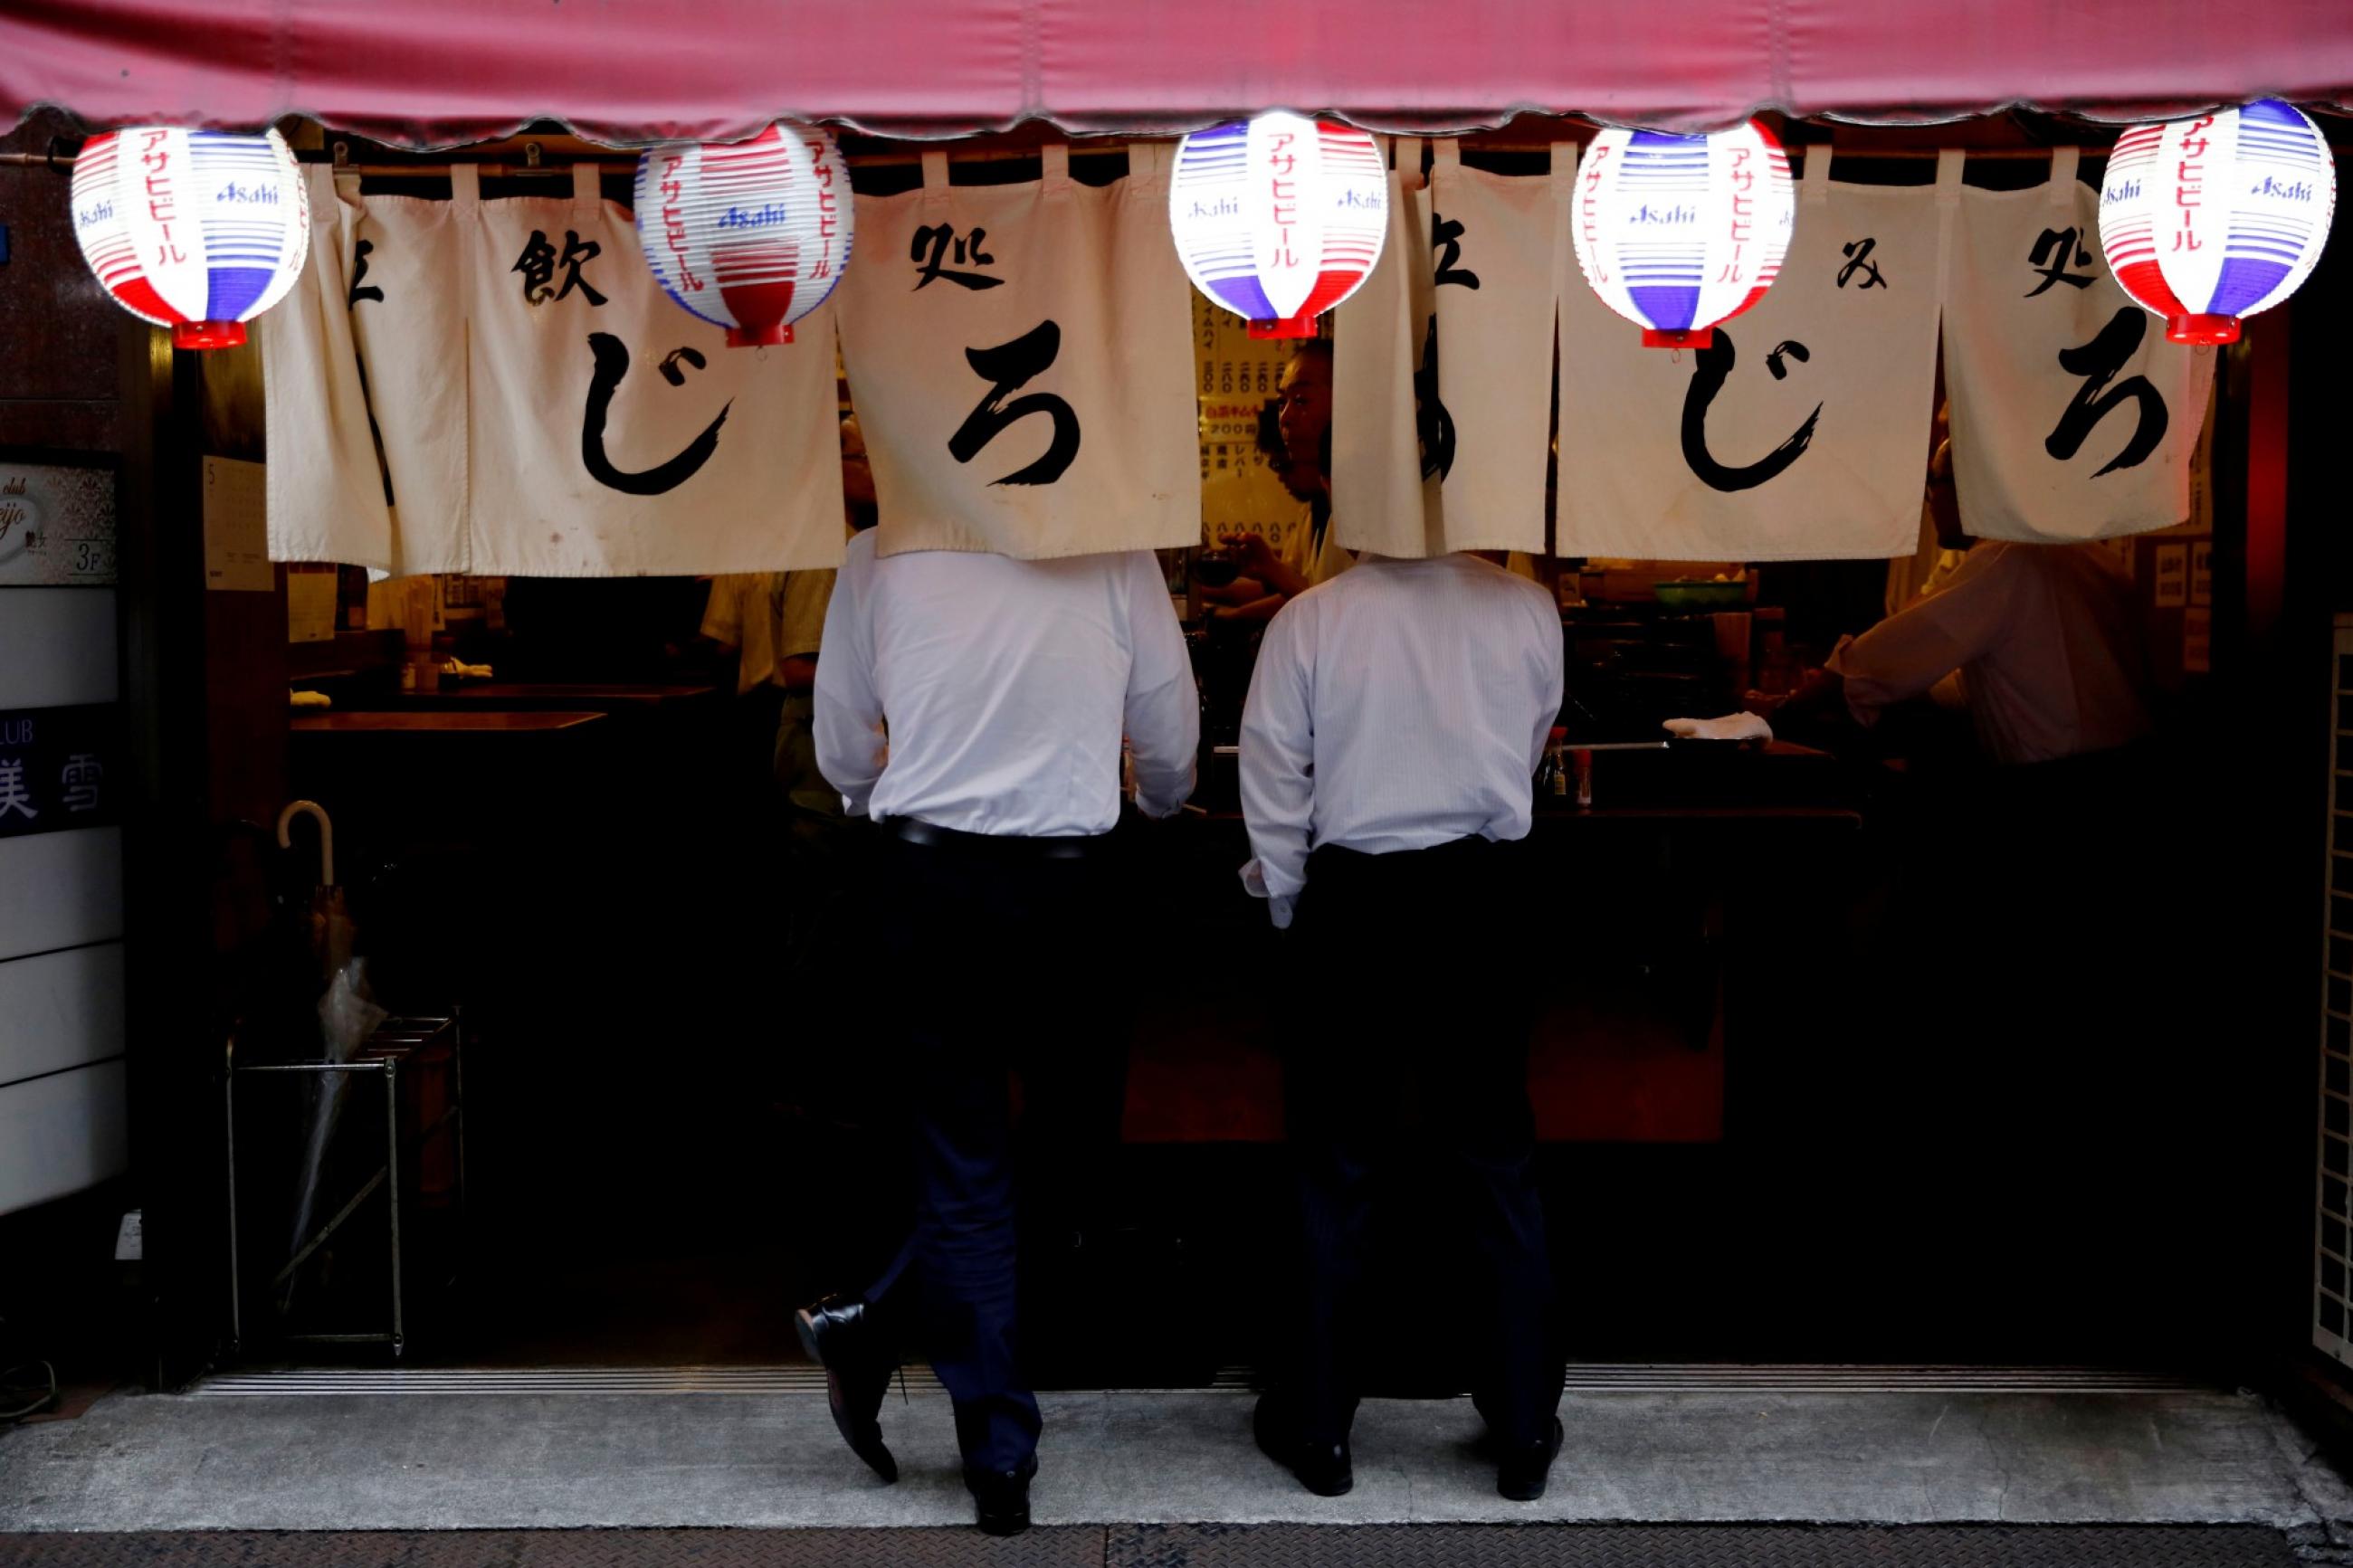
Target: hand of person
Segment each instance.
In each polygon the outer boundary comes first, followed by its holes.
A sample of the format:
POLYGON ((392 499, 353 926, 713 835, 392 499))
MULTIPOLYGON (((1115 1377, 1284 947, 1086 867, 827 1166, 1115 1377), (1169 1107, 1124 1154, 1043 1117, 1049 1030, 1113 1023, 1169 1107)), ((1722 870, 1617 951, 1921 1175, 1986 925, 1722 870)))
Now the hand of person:
POLYGON ((1238 605, 1250 603, 1266 595, 1268 590, 1255 579, 1239 578, 1222 586, 1199 585, 1198 590, 1201 598, 1211 604, 1224 605, 1238 605))
POLYGON ((1248 531, 1220 541, 1232 551, 1240 563, 1242 574, 1263 582, 1279 568, 1279 561, 1264 536, 1255 531, 1248 531))
POLYGON ((1781 733, 1848 721, 1842 677, 1833 670, 1817 669, 1810 670, 1775 711, 1771 721, 1781 733))

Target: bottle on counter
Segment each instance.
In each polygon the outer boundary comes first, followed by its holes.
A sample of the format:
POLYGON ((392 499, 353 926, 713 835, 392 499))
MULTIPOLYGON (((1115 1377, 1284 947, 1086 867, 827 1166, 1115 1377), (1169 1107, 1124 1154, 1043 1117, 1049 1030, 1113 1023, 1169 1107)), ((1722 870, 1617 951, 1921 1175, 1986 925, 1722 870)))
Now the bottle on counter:
POLYGON ((1540 804, 1546 796, 1564 800, 1568 793, 1568 782, 1564 748, 1567 732, 1565 727, 1555 726, 1550 731, 1534 782, 1534 792, 1540 804))

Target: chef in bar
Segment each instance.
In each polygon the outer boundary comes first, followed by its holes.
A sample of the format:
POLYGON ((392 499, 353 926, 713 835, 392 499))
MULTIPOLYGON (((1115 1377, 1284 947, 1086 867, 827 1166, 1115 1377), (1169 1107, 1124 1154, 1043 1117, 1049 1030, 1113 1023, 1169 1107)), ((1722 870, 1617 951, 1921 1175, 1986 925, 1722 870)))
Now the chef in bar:
POLYGON ((897 983, 877 1023, 902 1058, 914 1107, 917 1211, 914 1253, 931 1361, 951 1396, 965 1478, 983 1531, 1008 1535, 1026 1528, 1041 1416, 1019 1368, 1016 1315, 1014 1179, 1007 1069, 1018 1064, 1027 1079, 1101 1076, 1090 1056, 1124 1048, 1132 957, 1121 952, 1122 913, 1134 900, 1104 854, 1121 807, 1123 731, 1133 756, 1137 807, 1151 817, 1173 815, 1193 790, 1199 704, 1183 637, 1155 556, 1140 551, 1025 563, 989 553, 933 550, 880 557, 871 531, 849 543, 829 608, 814 696, 817 761, 852 814, 872 816, 887 836, 876 889, 885 963, 897 983))

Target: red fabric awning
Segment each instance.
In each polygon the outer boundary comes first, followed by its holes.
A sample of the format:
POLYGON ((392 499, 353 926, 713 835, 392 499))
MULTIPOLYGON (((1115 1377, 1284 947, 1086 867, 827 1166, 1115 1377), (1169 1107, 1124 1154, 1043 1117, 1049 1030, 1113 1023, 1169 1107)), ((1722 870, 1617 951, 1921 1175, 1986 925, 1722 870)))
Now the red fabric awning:
POLYGON ((251 129, 294 112, 391 144, 427 150, 488 139, 549 118, 612 145, 748 136, 776 117, 829 121, 884 135, 946 137, 1045 119, 1073 133, 1179 131, 1263 107, 1333 111, 1374 130, 1471 130, 1533 110, 1684 131, 1723 126, 1760 109, 1889 122, 1957 118, 2020 104, 2124 121, 2274 95, 2309 105, 2353 106, 2353 5, 2338 0, 1720 0, 1616 5, 1549 0, 1458 0, 1452 4, 1314 0, 16 0, 0 13, 0 126, 47 102, 97 126, 145 122, 251 129))

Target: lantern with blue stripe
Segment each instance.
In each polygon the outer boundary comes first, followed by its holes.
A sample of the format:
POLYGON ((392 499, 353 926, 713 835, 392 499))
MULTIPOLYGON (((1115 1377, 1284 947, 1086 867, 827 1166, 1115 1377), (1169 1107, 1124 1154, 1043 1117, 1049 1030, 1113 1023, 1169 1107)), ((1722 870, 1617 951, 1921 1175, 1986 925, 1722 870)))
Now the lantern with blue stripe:
POLYGON ((1704 348, 1713 342, 1712 326, 1755 305, 1777 277, 1794 229, 1795 201, 1788 158, 1772 132, 1755 121, 1732 130, 1695 137, 1610 127, 1599 132, 1582 160, 1571 229, 1576 253, 1588 283, 1609 309, 1641 326, 1644 346, 1704 348))
POLYGON ((2106 166, 2100 205, 2101 245, 2117 282, 2143 309, 2166 319, 2170 341, 2218 345, 2237 341, 2241 319, 2277 303, 2301 285, 2317 261, 2329 233, 2335 194, 2333 158, 2316 124, 2296 109, 2276 99, 2180 121, 2133 127, 2118 137, 2106 166))
POLYGON ((821 306, 839 281, 850 255, 853 209, 848 172, 832 135, 820 128, 773 124, 758 136, 738 143, 659 145, 641 154, 636 179, 636 216, 642 248, 657 279, 673 300, 696 316, 725 329, 730 347, 791 343, 793 323, 821 306))
POLYGON ((1369 134, 1335 122, 1275 110, 1187 134, 1179 146, 1170 184, 1171 226, 1178 255, 1195 287, 1219 306, 1246 319, 1254 338, 1314 337, 1318 315, 1342 302, 1360 286, 1379 258, 1387 230, 1388 175, 1381 152, 1369 134))
POLYGON ((247 341, 244 325, 290 291, 307 258, 311 232, 305 188, 290 148, 274 130, 256 136, 174 128, 125 128, 91 138, 76 160, 70 195, 75 234, 90 268, 119 304, 146 321, 171 328, 175 348, 206 349, 237 346, 247 341))

